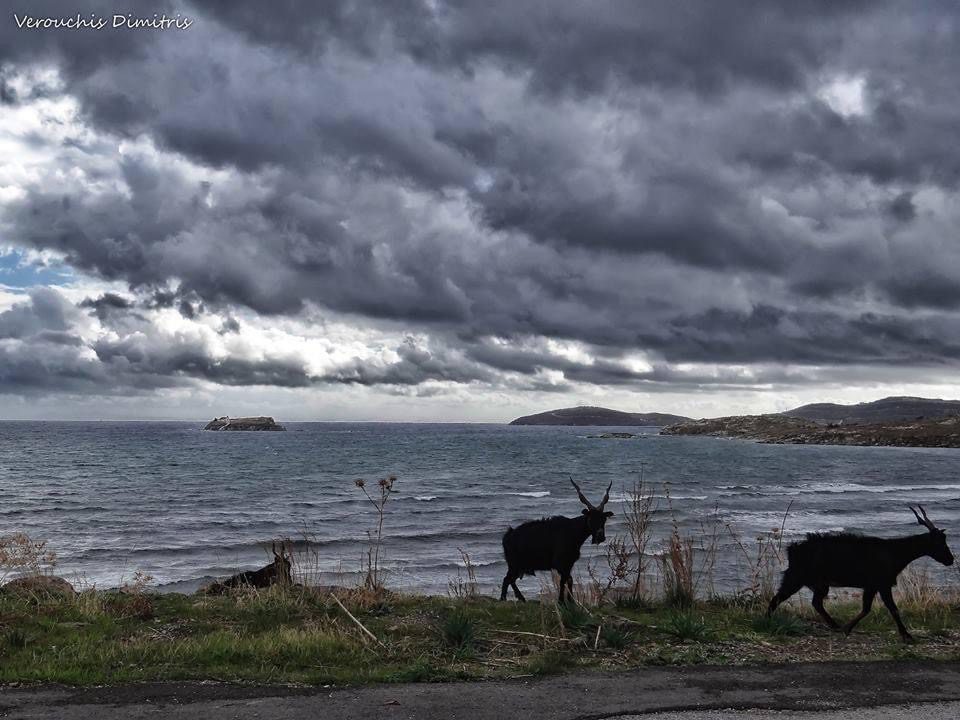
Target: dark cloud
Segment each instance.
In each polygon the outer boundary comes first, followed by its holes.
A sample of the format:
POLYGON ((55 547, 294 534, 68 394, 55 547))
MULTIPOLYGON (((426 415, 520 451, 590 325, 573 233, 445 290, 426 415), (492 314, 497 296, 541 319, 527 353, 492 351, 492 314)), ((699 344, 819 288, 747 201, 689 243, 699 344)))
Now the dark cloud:
POLYGON ((71 327, 71 314, 75 313, 74 307, 53 289, 39 288, 33 290, 30 294, 28 303, 17 304, 0 314, 0 339, 19 339, 33 337, 44 331, 65 332, 71 327))
POLYGON ((223 335, 233 333, 239 333, 241 328, 239 321, 233 317, 228 317, 223 322, 219 331, 223 335))
MULTIPOLYGON (((54 252, 77 272, 128 286, 129 298, 109 293, 80 302, 81 316, 112 331, 78 345, 76 309, 42 293, 0 315, 0 333, 19 354, 43 346, 74 353, 78 366, 50 366, 28 385, 72 372, 80 385, 154 387, 194 382, 298 388, 327 383, 389 386, 400 392, 433 382, 558 391, 580 384, 658 388, 724 388, 812 382, 853 367, 908 368, 955 364, 960 252, 949 240, 960 214, 954 195, 960 176, 960 92, 951 78, 960 56, 960 21, 954 4, 934 3, 905 10, 894 3, 610 2, 490 3, 345 0, 308 6, 283 0, 273 3, 196 1, 150 8, 198 16, 191 31, 140 34, 24 33, 5 25, 0 36, 0 108, 71 98, 84 129, 58 134, 62 116, 21 137, 30 150, 51 156, 44 174, 28 173, 0 213, 5 238, 17 247, 54 252), (362 326, 416 338, 390 349, 392 360, 356 358, 318 376, 301 357, 213 349, 203 335, 168 337, 150 319, 171 308, 185 321, 208 323, 218 342, 241 341, 248 326, 235 317, 307 318, 330 311, 362 326), (586 359, 547 348, 546 341, 575 342, 586 359), (677 367, 688 363, 736 366, 707 370, 677 367), (40 70, 51 62, 60 72, 56 83, 40 70)), ((52 14, 54 5, 37 4, 30 12, 52 14)))
POLYGON ((890 203, 888 207, 888 211, 892 217, 901 222, 908 222, 912 220, 916 217, 916 208, 913 202, 913 193, 909 192, 902 192, 895 197, 890 203))
POLYGON ((117 294, 107 292, 96 298, 86 298, 78 304, 80 308, 90 308, 101 322, 107 322, 111 315, 117 311, 124 311, 128 310, 134 306, 133 302, 117 294))

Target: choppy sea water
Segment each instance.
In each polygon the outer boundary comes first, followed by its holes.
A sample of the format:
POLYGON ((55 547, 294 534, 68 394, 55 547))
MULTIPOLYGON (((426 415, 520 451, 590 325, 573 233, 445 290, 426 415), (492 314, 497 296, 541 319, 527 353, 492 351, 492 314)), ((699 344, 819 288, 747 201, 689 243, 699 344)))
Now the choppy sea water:
MULTIPOLYGON (((785 524, 788 538, 810 531, 847 530, 890 536, 920 531, 905 505, 919 501, 948 533, 960 521, 960 451, 949 449, 761 445, 743 441, 656 435, 656 428, 622 428, 643 436, 622 441, 587 437, 618 428, 540 427, 452 424, 287 423, 288 433, 204 433, 198 423, 112 423, 0 422, 0 536, 21 530, 46 541, 58 554, 58 573, 83 583, 114 587, 140 570, 152 576, 155 585, 188 590, 204 579, 264 565, 272 537, 311 538, 321 582, 352 581, 376 517, 353 481, 397 475, 396 491, 387 508, 384 551, 389 586, 410 591, 443 592, 461 570, 459 547, 471 555, 483 592, 497 593, 504 569, 500 539, 507 526, 546 515, 578 513, 581 507, 567 478, 574 477, 594 502, 612 480, 608 537, 623 530, 620 502, 640 471, 659 497, 652 550, 661 549, 671 525, 663 486, 668 482, 674 512, 683 530, 694 533, 715 512, 746 540, 780 525, 787 506, 793 502, 785 524)), ((731 536, 724 529, 715 574, 718 590, 731 590, 742 576, 731 536)), ((924 560, 939 584, 958 584, 958 572, 924 560)), ((586 543, 579 569, 603 551, 586 543)))

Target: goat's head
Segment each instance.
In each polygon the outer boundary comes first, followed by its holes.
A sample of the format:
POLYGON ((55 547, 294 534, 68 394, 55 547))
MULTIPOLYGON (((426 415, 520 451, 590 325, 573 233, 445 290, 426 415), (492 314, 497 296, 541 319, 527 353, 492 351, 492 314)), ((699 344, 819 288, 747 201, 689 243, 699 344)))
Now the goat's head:
POLYGON ((604 511, 604 507, 609 498, 609 492, 613 482, 610 483, 602 500, 598 506, 594 506, 583 494, 576 482, 570 477, 571 482, 575 488, 577 492, 579 500, 586 506, 582 513, 586 518, 591 537, 592 544, 601 544, 605 539, 605 523, 607 518, 612 516, 615 513, 608 511, 604 511))
POLYGON ((954 557, 947 544, 945 531, 936 527, 929 519, 923 507, 918 504, 919 513, 913 507, 909 507, 917 519, 918 524, 927 528, 929 532, 930 542, 930 548, 927 553, 930 557, 944 565, 948 566, 952 565, 954 561, 954 557))
POLYGON ((291 567, 291 562, 287 554, 286 547, 282 542, 279 546, 279 553, 276 541, 272 545, 272 549, 274 560, 272 564, 275 577, 283 584, 292 584, 291 567))

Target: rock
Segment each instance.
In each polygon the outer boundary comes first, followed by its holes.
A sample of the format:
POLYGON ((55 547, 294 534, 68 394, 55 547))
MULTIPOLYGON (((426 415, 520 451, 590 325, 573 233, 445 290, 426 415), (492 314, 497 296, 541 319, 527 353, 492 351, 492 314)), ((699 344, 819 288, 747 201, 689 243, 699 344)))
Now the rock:
POLYGON ((204 430, 216 431, 286 431, 285 427, 275 422, 272 417, 264 416, 252 417, 232 418, 225 416, 211 420, 205 427, 204 430))
POLYGON ((48 575, 31 575, 16 578, 3 585, 1 589, 5 592, 20 594, 27 594, 57 596, 72 596, 77 594, 73 586, 67 581, 61 577, 48 575))
POLYGON ((628 439, 638 437, 635 434, 627 432, 608 432, 598 435, 588 435, 587 438, 608 439, 628 439))

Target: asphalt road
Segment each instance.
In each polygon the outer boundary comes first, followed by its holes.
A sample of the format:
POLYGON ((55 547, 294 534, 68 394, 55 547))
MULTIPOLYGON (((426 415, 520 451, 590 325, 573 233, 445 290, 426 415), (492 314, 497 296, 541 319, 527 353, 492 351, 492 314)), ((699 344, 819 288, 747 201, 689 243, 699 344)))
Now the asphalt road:
POLYGON ((578 719, 641 716, 646 720, 705 720, 709 718, 789 718, 793 720, 848 720, 921 717, 925 720, 960 717, 960 663, 902 662, 828 663, 756 667, 647 668, 612 674, 579 674, 546 679, 469 683, 393 685, 348 689, 261 687, 197 683, 166 683, 83 689, 52 687, 0 689, 0 717, 69 720, 115 720, 119 718, 169 718, 175 720, 289 720, 305 718, 378 720, 414 718, 428 720, 536 718, 578 719))
POLYGON ((957 720, 960 716, 960 702, 948 703, 923 703, 908 705, 895 705, 876 707, 819 711, 749 710, 723 710, 689 711, 617 716, 614 720, 808 720, 957 720))

